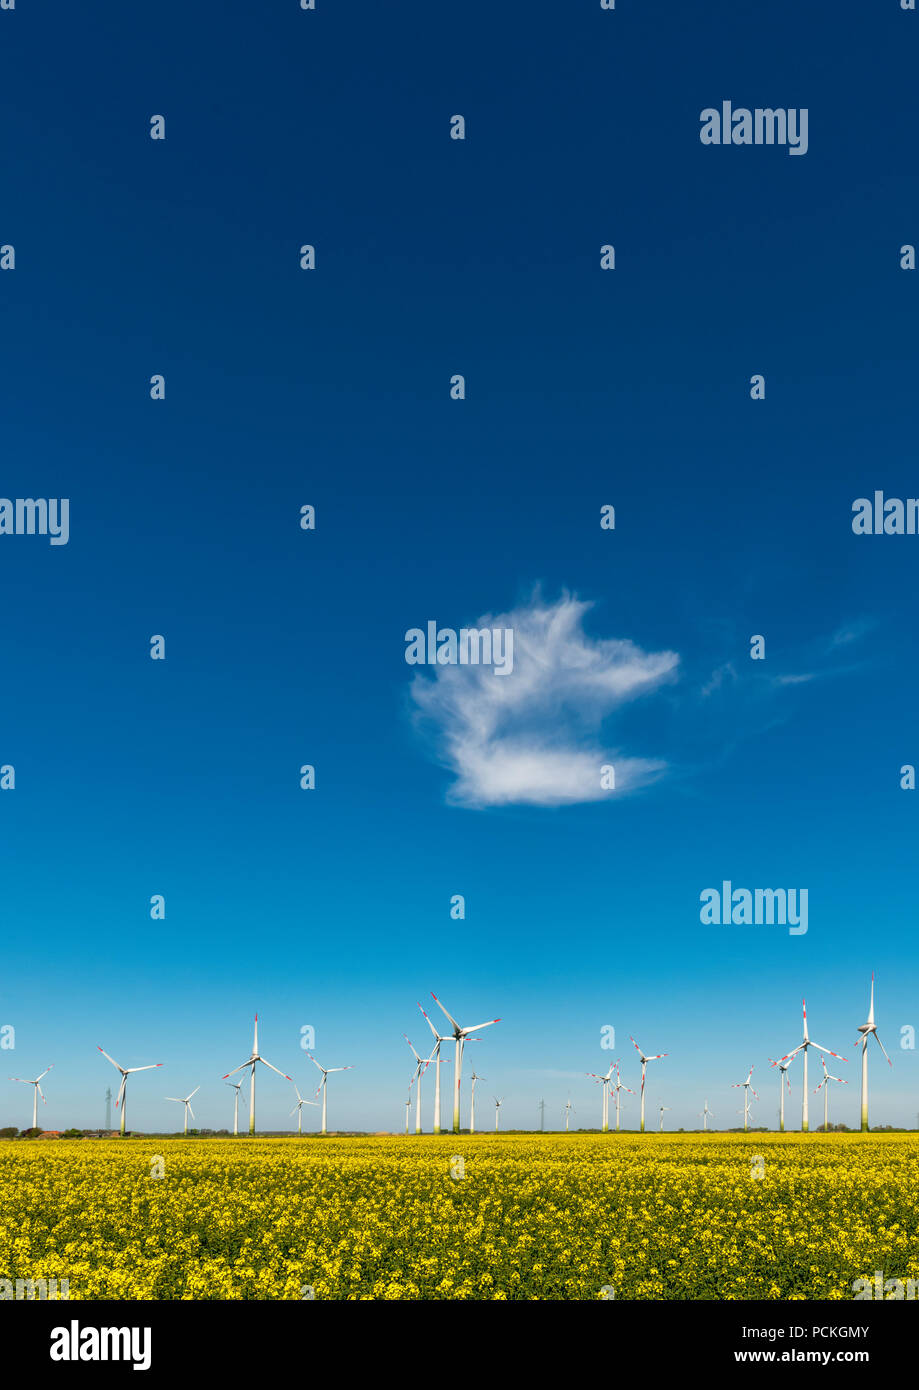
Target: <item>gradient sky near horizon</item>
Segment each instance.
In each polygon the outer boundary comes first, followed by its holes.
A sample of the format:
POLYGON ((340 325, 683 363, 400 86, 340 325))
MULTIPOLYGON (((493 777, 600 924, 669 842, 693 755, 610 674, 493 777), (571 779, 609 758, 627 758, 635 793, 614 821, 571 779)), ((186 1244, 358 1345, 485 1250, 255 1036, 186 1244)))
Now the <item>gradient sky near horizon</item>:
MULTIPOLYGON (((829 1117, 858 1124, 857 1033, 875 970, 879 1033, 895 1066, 871 1056, 871 1124, 917 1125, 919 1064, 900 1033, 919 1024, 915 911, 919 793, 900 790, 900 767, 918 763, 916 536, 853 536, 854 498, 918 495, 915 448, 917 274, 899 269, 900 245, 919 242, 913 128, 918 15, 887 6, 773 4, 753 20, 731 3, 494 4, 248 3, 50 4, 0 14, 0 243, 16 246, 16 271, 0 273, 3 497, 70 497, 70 543, 1 535, 0 763, 16 766, 16 791, 0 793, 3 946, 0 1023, 15 1026, 16 1050, 1 1054, 0 1125, 29 1123, 32 1097, 4 1076, 47 1076, 47 1127, 101 1125, 116 1078, 97 1045, 126 1065, 166 1064, 130 1082, 130 1128, 176 1128, 182 1113, 162 1097, 191 1092, 199 1125, 230 1125, 233 1099, 220 1077, 247 1058, 256 1010, 263 1054, 307 1089, 318 1077, 300 1043, 309 1024, 322 1064, 355 1066, 329 1082, 330 1128, 401 1129, 413 1062, 402 1032, 421 1048, 432 989, 463 1024, 502 1017, 465 1056, 482 1074, 480 1123, 516 1127, 562 1127, 569 1094, 575 1128, 599 1123, 600 1092, 586 1076, 620 1056, 628 1087, 640 1074, 630 1036, 667 1058, 648 1067, 648 1123, 695 1127, 706 1098, 720 1128, 740 1124, 738 1083, 754 1063, 755 1123, 775 1124, 779 1085, 767 1062, 798 1044, 804 995, 814 1039, 849 1057, 829 1117), (511 677, 418 670, 404 662, 406 629, 510 614, 530 644, 511 677), (699 112, 721 104, 809 108, 809 152, 701 145, 699 112), (700 924, 699 893, 728 879, 736 886, 808 889, 808 931, 700 924), (604 757, 654 767, 613 795, 572 796, 581 766, 604 757), (299 270, 301 244, 316 245, 317 270, 299 270), (149 660, 150 635, 166 636, 166 661, 149 660), (166 115, 166 141, 148 139, 152 114, 166 115), (602 244, 616 245, 616 271, 599 270, 602 244), (305 503, 318 508, 315 533, 298 528, 305 503), (166 375, 166 400, 149 400, 152 374, 166 375), (453 113, 466 116, 466 141, 448 138, 453 113), (150 920, 151 895, 166 896, 166 921, 150 920), (766 660, 750 661, 751 635, 765 635, 766 660), (449 399, 452 374, 465 375, 467 399, 449 399), (766 400, 750 400, 752 374, 765 374, 766 400), (316 790, 298 787, 304 763, 316 765, 316 790), (615 531, 600 529, 602 505, 616 506, 615 531), (452 895, 465 895, 466 920, 450 919, 452 895)), ((288 1127, 292 1087, 264 1071, 258 1087, 258 1128, 288 1127)), ((788 1121, 801 1113, 798 1063, 788 1121)))

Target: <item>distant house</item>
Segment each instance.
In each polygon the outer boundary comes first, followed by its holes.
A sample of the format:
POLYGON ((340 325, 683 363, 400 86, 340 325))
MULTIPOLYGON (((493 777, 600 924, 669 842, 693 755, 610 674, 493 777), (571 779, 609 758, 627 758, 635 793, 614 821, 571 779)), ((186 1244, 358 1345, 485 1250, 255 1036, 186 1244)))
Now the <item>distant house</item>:
POLYGON ((61 1131, 42 1131, 38 1137, 42 1139, 55 1139, 61 1137, 61 1131))

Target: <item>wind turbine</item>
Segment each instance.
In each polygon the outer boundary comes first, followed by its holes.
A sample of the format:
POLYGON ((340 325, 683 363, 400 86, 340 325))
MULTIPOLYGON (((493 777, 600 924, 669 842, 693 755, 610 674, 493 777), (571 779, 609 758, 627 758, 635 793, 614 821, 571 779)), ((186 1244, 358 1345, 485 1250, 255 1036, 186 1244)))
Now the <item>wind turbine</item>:
MULTIPOLYGON (((601 1083, 602 1101, 602 1132, 607 1133, 609 1128, 608 1119, 608 1107, 609 1093, 608 1088, 610 1084, 613 1072, 617 1064, 612 1061, 606 1075, 587 1073, 590 1078, 601 1083)), ((617 1097, 617 1108, 618 1106, 618 1095, 617 1097)))
POLYGON ((633 1036, 629 1036, 639 1054, 641 1061, 641 1103, 640 1132, 645 1133, 645 1088, 646 1066, 650 1060, 657 1060, 669 1054, 657 1054, 645 1056, 639 1047, 633 1036))
POLYGON ((503 1100, 503 1098, 494 1097, 495 1103, 495 1132, 499 1131, 498 1130, 499 1110, 503 1100))
POLYGON ((41 1095, 43 1104, 47 1104, 39 1083, 41 1079, 52 1069, 54 1064, 50 1064, 34 1081, 15 1077, 10 1077, 11 1080, 34 1086, 35 1090, 33 1097, 33 1117, 32 1128, 37 1130, 37 1104, 39 1095, 41 1095))
POLYGON ((709 1107, 708 1107, 707 1098, 704 1103, 704 1111, 699 1113, 703 1120, 703 1127, 704 1131, 707 1131, 707 1120, 710 1115, 714 1118, 714 1116, 709 1107))
POLYGON ((409 1093, 405 1103, 406 1107, 405 1120, 405 1135, 408 1136, 409 1132, 409 1118, 411 1103, 411 1089, 412 1081, 409 1084, 409 1093))
POLYGON ((844 1079, 834 1076, 827 1071, 825 1060, 822 1056, 821 1061, 823 1068, 823 1078, 815 1090, 815 1095, 822 1087, 824 1090, 825 1110, 824 1117, 824 1132, 828 1133, 828 1093, 829 1089, 828 1085, 829 1081, 839 1082, 842 1084, 848 1084, 844 1079))
POLYGON ((317 1106, 318 1102, 303 1099, 300 1094, 295 1082, 293 1083, 298 1102, 289 1114, 291 1117, 296 1111, 298 1119, 298 1136, 302 1136, 302 1105, 307 1104, 317 1106))
POLYGON ((235 1094, 234 1101, 234 1136, 238 1136, 238 1118, 239 1092, 243 1083, 234 1083, 226 1082, 227 1085, 234 1090, 235 1094))
POLYGON ((790 1061, 769 1059, 771 1066, 778 1068, 780 1075, 780 1101, 779 1116, 780 1132, 785 1132, 784 1106, 785 1102, 785 1085, 791 1093, 791 1083, 786 1074, 790 1066, 790 1061))
POLYGON ((620 1131, 620 1091, 625 1090, 630 1094, 634 1094, 634 1091, 623 1085, 619 1068, 619 1061, 615 1062, 616 1076, 616 1084, 610 1087, 610 1094, 615 1096, 616 1114, 616 1132, 620 1131))
POLYGON ((892 1063, 879 1039, 874 1019, 874 974, 872 971, 868 1021, 857 1029, 862 1036, 856 1046, 862 1048, 861 1091, 861 1132, 868 1132, 868 1040, 872 1034, 880 1047, 891 1068, 892 1063))
POLYGON ((430 1059, 425 1060, 420 1057, 407 1035, 403 1034, 416 1060, 416 1067, 410 1085, 417 1082, 416 1105, 416 1122, 415 1131, 419 1136, 422 1132, 421 1107, 421 1093, 420 1078, 429 1063, 430 1059))
POLYGON ((748 1128, 749 1104, 749 1095, 750 1091, 758 1099, 758 1094, 752 1086, 751 1081, 754 1068, 752 1064, 746 1081, 743 1083, 734 1083, 731 1089, 744 1088, 744 1131, 747 1132, 748 1128))
POLYGON ((663 1113, 670 1110, 672 1108, 662 1105, 659 1107, 660 1113, 660 1131, 663 1132, 663 1113))
POLYGON ((168 1100, 183 1104, 185 1108, 184 1115, 184 1134, 187 1135, 188 1127, 187 1123, 189 1112, 194 1120, 195 1117, 190 1103, 192 1098, 200 1088, 199 1085, 187 1098, 164 1097, 168 1100))
POLYGON ((474 1099, 475 1093, 475 1085, 477 1080, 486 1078, 478 1076, 473 1068, 471 1075, 471 1098, 470 1121, 470 1134, 475 1133, 475 1103, 474 1099))
POLYGON ((802 1109, 802 1132, 808 1132, 809 1127, 808 1118, 808 1052, 811 1047, 845 1062, 845 1058, 829 1049, 822 1046, 809 1039, 806 1012, 806 1001, 802 1000, 804 1037, 801 1044, 780 1060, 787 1063, 799 1052, 803 1052, 802 1109))
POLYGON ((250 1137, 255 1135, 255 1095, 256 1065, 259 1061, 285 1079, 292 1081, 294 1079, 281 1071, 261 1056, 258 1051, 258 1018, 255 1014, 253 1048, 249 1059, 226 1075, 222 1079, 227 1080, 229 1076, 245 1069, 250 1068, 250 1108, 249 1131, 250 1137))
POLYGON ((430 1060, 435 1063, 435 1098, 433 1132, 438 1135, 441 1131, 441 1102, 440 1071, 441 1059, 440 1054, 441 1044, 449 1039, 449 1035, 440 1035, 435 1028, 431 1020, 419 1002, 418 1006, 427 1022, 435 1039, 435 1045, 430 1060))
POLYGON ((122 1080, 116 1103, 116 1109, 121 1107, 120 1133, 123 1138, 125 1134, 126 1118, 126 1085, 128 1076, 135 1072, 149 1069, 153 1069, 164 1065, 160 1063, 147 1065, 143 1067, 139 1067, 124 1069, 99 1046, 98 1049, 112 1064, 121 1074, 122 1080))
POLYGON ((354 1069, 352 1065, 327 1069, 322 1067, 311 1053, 307 1053, 322 1074, 316 1093, 322 1092, 322 1117, 321 1132, 324 1136, 327 1131, 327 1078, 330 1073, 354 1069))
POLYGON ((472 1034, 487 1026, 491 1026, 501 1020, 497 1018, 471 1027, 462 1028, 446 1009, 440 1000, 432 992, 432 996, 453 1026, 453 1037, 455 1041, 454 1082, 453 1133, 460 1133, 460 1089, 464 1041, 472 1034))
POLYGON ((574 1109, 571 1100, 569 1096, 566 1102, 565 1111, 565 1129, 568 1133, 570 1128, 569 1121, 570 1114, 574 1109))

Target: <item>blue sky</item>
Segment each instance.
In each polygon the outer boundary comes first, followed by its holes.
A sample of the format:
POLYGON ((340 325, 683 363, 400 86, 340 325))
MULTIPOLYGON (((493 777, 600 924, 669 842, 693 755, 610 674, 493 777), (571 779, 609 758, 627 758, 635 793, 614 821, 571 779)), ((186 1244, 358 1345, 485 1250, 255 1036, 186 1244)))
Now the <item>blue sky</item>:
MULTIPOLYGON (((849 1056, 850 1085, 831 1097, 831 1117, 857 1121, 855 1039, 876 970, 879 1029, 895 1068, 872 1056, 872 1123, 917 1123, 919 1069, 899 1030, 916 1025, 915 794, 899 789, 899 767, 917 762, 915 536, 854 537, 854 498, 914 495, 916 275, 899 269, 899 246, 919 240, 913 145, 916 15, 887 6, 774 4, 754 22, 732 5, 469 5, 447 14, 421 3, 256 7, 235 1, 132 14, 112 3, 3 12, 0 244, 16 245, 16 271, 2 274, 3 496, 71 498, 70 542, 0 535, 3 611, 0 763, 16 766, 16 791, 0 793, 4 942, 0 1021, 17 1031, 4 1073, 35 1075, 49 1062, 47 1125, 101 1123, 110 1071, 98 1043, 124 1064, 166 1063, 132 1083, 131 1125, 154 1129, 179 1121, 162 1096, 192 1090, 200 1124, 227 1124, 233 1098, 219 1078, 247 1056, 257 1009, 264 1055, 302 1082, 312 1078, 299 1033, 309 1023, 324 1065, 355 1064, 330 1083, 330 1124, 374 1130, 400 1127, 412 1060, 401 1034, 426 1038, 416 1002, 435 990, 463 1023, 501 1015, 474 1054, 508 1126, 561 1121, 569 1090, 581 1124, 596 1123, 600 1097, 585 1076, 620 1055, 628 1086, 639 1076, 628 1034, 669 1057, 649 1071, 648 1105, 669 1104, 668 1126, 693 1125, 706 1097, 720 1124, 736 1124, 734 1083, 798 1041, 804 993, 816 1040, 849 1056), (525 770, 500 803, 470 794, 470 767, 494 769, 509 744, 535 758, 653 760, 657 775, 620 794, 539 798, 525 770), (406 665, 404 633, 431 620, 455 629, 509 613, 531 645, 498 697, 481 670, 432 675, 406 665), (809 152, 701 145, 699 112, 722 102, 809 109, 809 152), (701 926, 698 895, 721 884, 808 889, 809 930, 701 926), (666 676, 636 686, 622 671, 672 653, 666 676), (539 612, 568 616, 570 645, 539 636, 539 612), (564 664, 575 655, 596 677, 592 691, 564 664), (301 244, 316 245, 317 270, 298 269, 301 244), (166 661, 148 659, 151 634, 166 635, 166 661), (147 138, 151 115, 166 115, 166 141, 147 138), (616 271, 598 269, 602 244, 616 245, 616 271), (317 507, 316 532, 298 529, 304 503, 317 507), (750 661, 750 635, 766 636, 766 660, 750 661), (452 114, 466 116, 466 141, 448 138, 452 114), (166 400, 149 400, 152 374, 166 375, 166 400), (298 788, 303 763, 317 767, 316 790, 298 788), (766 400, 750 401, 752 374, 766 376, 766 400), (466 400, 449 399, 452 374, 466 376, 466 400), (155 893, 166 895, 166 921, 149 920, 155 893), (451 895, 465 895, 466 920, 450 920, 451 895), (604 503, 616 506, 615 531, 599 528, 604 503), (609 1023, 620 1046, 600 1050, 609 1023)), ((259 1127, 284 1126, 293 1092, 266 1073, 259 1090, 259 1127)), ((29 1093, 3 1082, 0 1123, 27 1123, 29 1093)), ((773 1072, 755 1118, 774 1120, 773 1072)))

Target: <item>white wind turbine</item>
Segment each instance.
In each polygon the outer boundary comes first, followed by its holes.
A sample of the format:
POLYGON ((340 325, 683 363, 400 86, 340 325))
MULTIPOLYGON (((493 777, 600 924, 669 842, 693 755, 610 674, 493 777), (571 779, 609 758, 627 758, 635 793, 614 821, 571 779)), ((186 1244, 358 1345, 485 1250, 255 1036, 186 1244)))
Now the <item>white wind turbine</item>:
POLYGON ((495 1103, 495 1130, 497 1133, 498 1129, 499 1113, 500 1107, 503 1101, 503 1098, 494 1097, 495 1103))
POLYGON ((440 1035, 435 1028, 431 1020, 419 1002, 418 1006, 427 1022, 435 1039, 435 1045, 430 1059, 435 1065, 435 1096, 433 1132, 438 1135, 441 1131, 441 1097, 440 1074, 441 1059, 440 1052, 442 1043, 448 1041, 450 1035, 440 1035))
POLYGON ((37 1106, 39 1094, 41 1096, 43 1104, 47 1104, 39 1083, 44 1076, 52 1069, 54 1064, 50 1064, 34 1081, 16 1077, 10 1077, 11 1080, 34 1086, 35 1090, 33 1096, 33 1117, 32 1128, 37 1130, 37 1106))
POLYGON ((848 1084, 845 1080, 828 1073, 826 1066, 825 1059, 821 1056, 821 1061, 823 1068, 823 1078, 819 1084, 815 1089, 815 1095, 822 1087, 824 1091, 825 1110, 824 1117, 824 1132, 828 1133, 828 1096, 829 1088, 828 1083, 831 1081, 838 1082, 842 1084, 848 1084))
POLYGON ((868 1045, 869 1037, 873 1035, 888 1063, 892 1067, 891 1060, 880 1042, 874 1018, 874 975, 872 971, 868 1021, 864 1024, 859 1026, 858 1030, 862 1036, 856 1046, 862 1048, 861 1089, 861 1122, 860 1127, 862 1132, 868 1132, 868 1045))
POLYGON ((124 1069, 100 1047, 98 1049, 121 1074, 122 1080, 116 1103, 116 1109, 121 1108, 120 1134, 124 1138, 126 1126, 126 1085, 128 1076, 133 1073, 144 1070, 157 1068, 164 1065, 160 1063, 147 1065, 143 1067, 139 1067, 124 1069))
POLYGON ((421 1090, 420 1079, 432 1059, 422 1059, 407 1036, 404 1032, 403 1036, 408 1044, 416 1060, 416 1065, 411 1084, 417 1083, 416 1102, 416 1116, 415 1133, 419 1136, 422 1132, 421 1107, 421 1090))
POLYGON ((323 1068, 311 1053, 307 1053, 322 1075, 315 1094, 322 1092, 322 1115, 321 1132, 324 1136, 327 1132, 327 1080, 330 1073, 354 1069, 353 1064, 343 1067, 323 1068))
MULTIPOLYGON (((595 1081, 601 1083, 602 1103, 601 1102, 602 1128, 601 1132, 605 1133, 609 1130, 608 1115, 608 1104, 610 1092, 608 1088, 610 1085, 613 1072, 617 1065, 617 1062, 611 1062, 608 1072, 604 1075, 589 1073, 585 1074, 595 1081)), ((618 1111, 618 1094, 617 1096, 617 1113, 618 1111)))
POLYGON ((185 1108, 184 1113, 184 1134, 187 1135, 188 1127, 188 1116, 190 1112, 194 1120, 195 1117, 190 1103, 192 1098, 200 1088, 199 1085, 187 1098, 164 1097, 168 1100, 183 1104, 185 1108))
POLYGON ((641 1061, 641 1099, 640 1132, 645 1133, 645 1089, 646 1067, 647 1063, 652 1060, 657 1060, 669 1054, 657 1054, 645 1056, 634 1038, 630 1034, 630 1038, 639 1053, 641 1061))
POLYGON ((704 1131, 707 1131, 707 1120, 710 1115, 713 1119, 714 1117, 713 1113, 708 1106, 707 1098, 704 1103, 704 1108, 700 1115, 703 1119, 703 1127, 704 1131))
POLYGON ((250 1108, 249 1131, 250 1137, 255 1135, 255 1096, 256 1064, 260 1062, 285 1079, 292 1081, 292 1077, 282 1072, 276 1067, 261 1056, 258 1051, 258 1018, 256 1013, 254 1025, 253 1049, 249 1059, 226 1075, 222 1079, 227 1080, 229 1076, 249 1068, 250 1072, 250 1108))
POLYGON ((470 1120, 470 1134, 475 1133, 475 1085, 477 1080, 482 1079, 487 1079, 476 1074, 474 1068, 471 1074, 471 1097, 470 1120))
POLYGON ((791 1093, 791 1083, 786 1074, 790 1066, 790 1061, 769 1059, 771 1066, 778 1068, 780 1075, 780 1095, 779 1122, 780 1132, 785 1132, 785 1117, 784 1113, 785 1099, 785 1085, 791 1093))
POLYGON ((291 1117, 296 1111, 298 1119, 298 1136, 302 1136, 302 1106, 306 1104, 318 1106, 318 1102, 303 1099, 300 1094, 295 1082, 293 1083, 298 1102, 289 1114, 291 1117))
POLYGON ((669 1111, 672 1107, 667 1107, 661 1104, 659 1108, 660 1112, 660 1131, 663 1132, 663 1115, 665 1111, 669 1111))
POLYGON ((569 1096, 566 1102, 565 1111, 565 1128, 566 1132, 569 1132, 570 1127, 569 1123, 570 1113, 575 1110, 569 1096))
POLYGON ((809 1127, 808 1118, 808 1052, 810 1048, 816 1048, 821 1052, 834 1056, 838 1060, 847 1061, 844 1057, 816 1043, 809 1039, 806 1011, 806 1001, 802 1000, 804 1037, 802 1043, 779 1061, 788 1063, 800 1051, 803 1055, 802 1104, 802 1132, 808 1132, 809 1127))
POLYGON ((234 1101, 234 1136, 238 1136, 238 1118, 239 1092, 243 1083, 241 1082, 237 1083, 225 1082, 229 1087, 234 1090, 235 1094, 234 1101))
POLYGON ((469 1037, 480 1029, 502 1021, 498 1018, 470 1027, 462 1028, 446 1009, 440 1000, 432 993, 432 997, 453 1026, 453 1037, 455 1041, 454 1080, 453 1132, 458 1134, 460 1130, 460 1091, 463 1051, 464 1043, 469 1037))
POLYGON ((615 1084, 610 1087, 610 1095, 615 1096, 616 1116, 616 1132, 620 1131, 620 1092, 624 1090, 631 1095, 635 1093, 622 1083, 618 1059, 615 1064, 616 1078, 615 1084))
POLYGON ((754 1066, 751 1065, 750 1071, 747 1078, 744 1083, 734 1083, 731 1089, 744 1088, 744 1131, 748 1131, 749 1105, 749 1093, 751 1092, 758 1099, 758 1094, 752 1086, 751 1082, 754 1066))
POLYGON ((406 1107, 405 1118, 405 1135, 409 1136, 409 1119, 411 1103, 411 1081, 409 1084, 409 1093, 405 1103, 406 1107))

